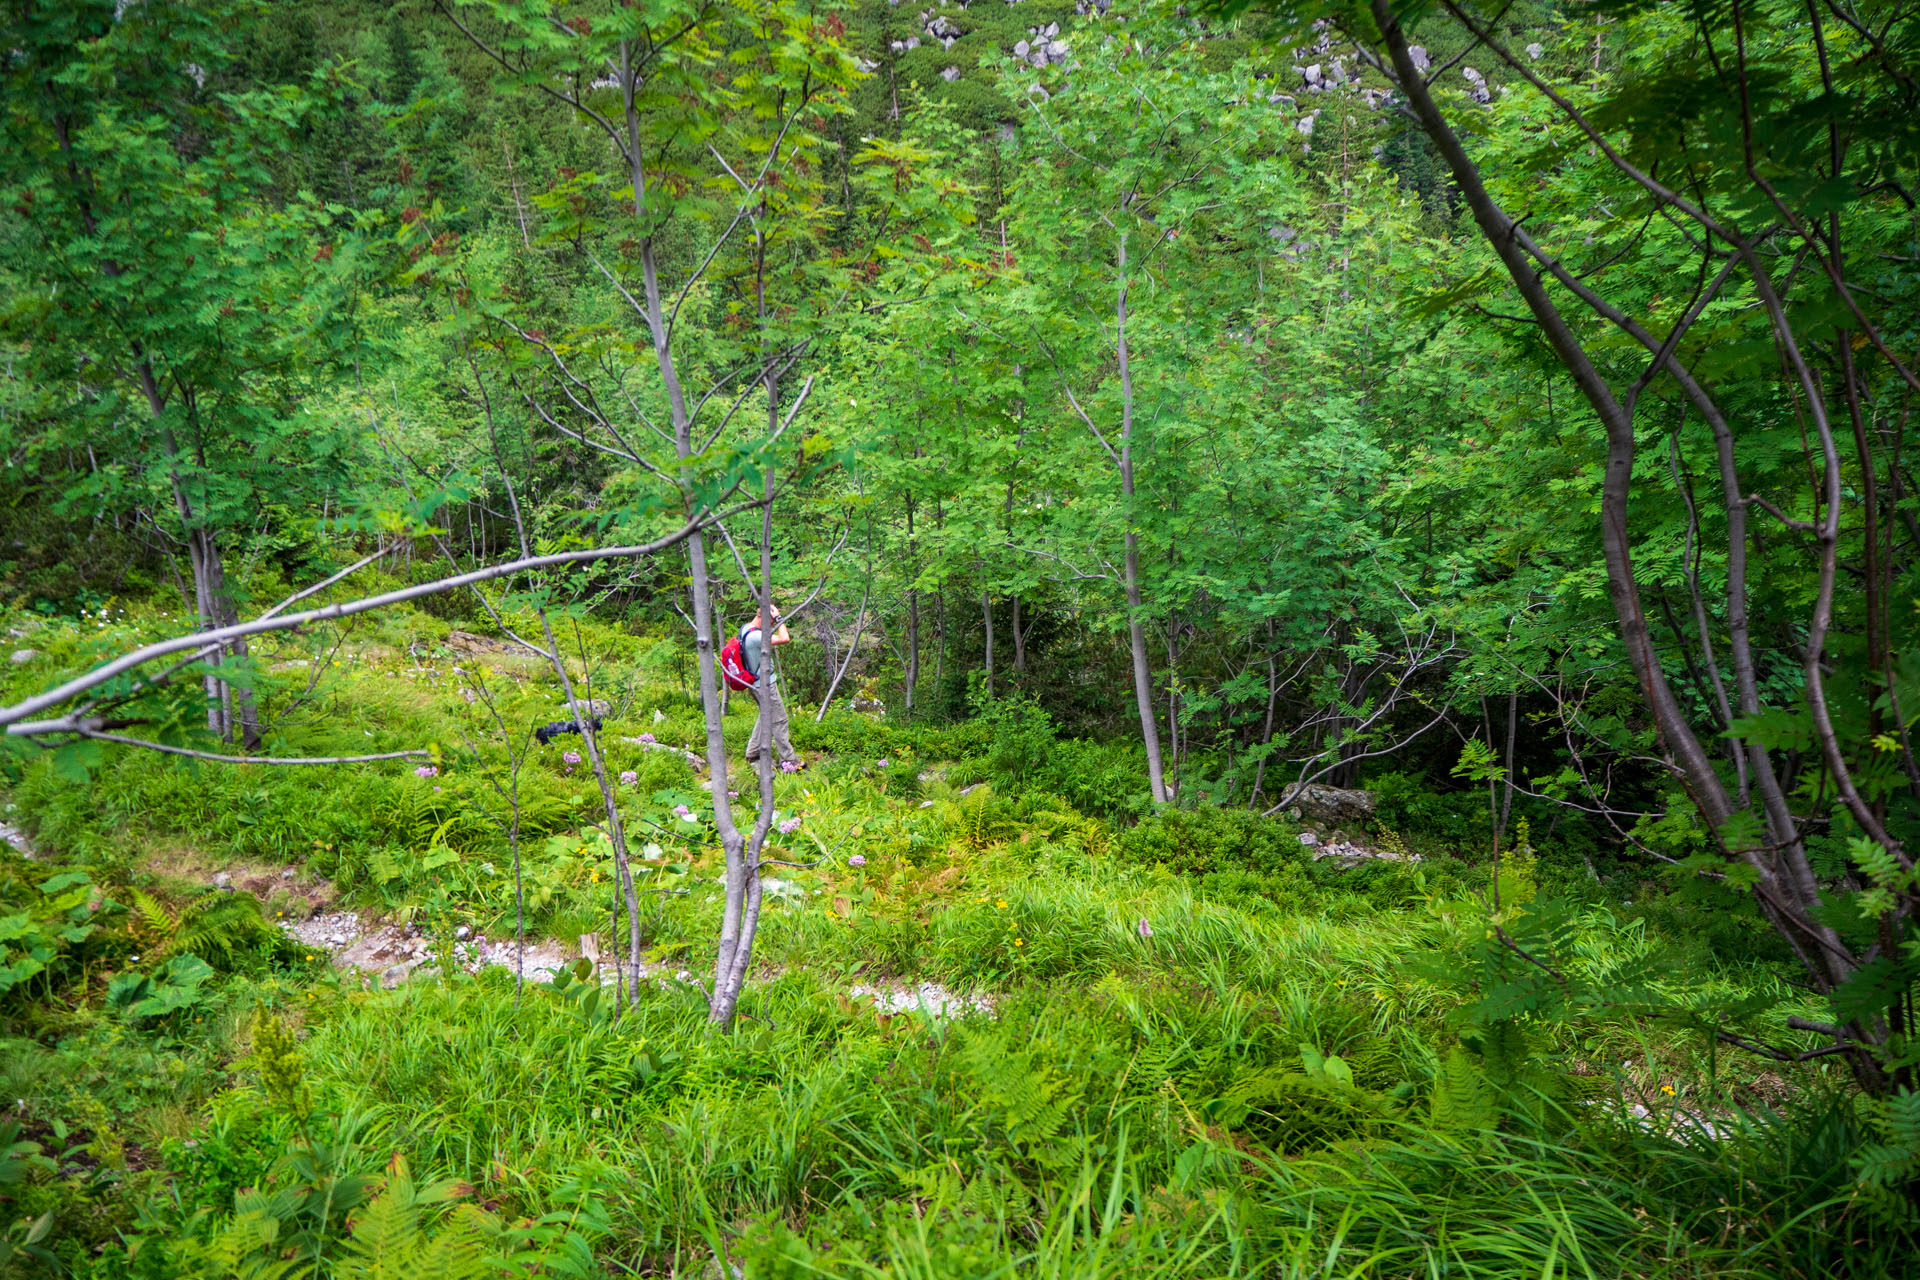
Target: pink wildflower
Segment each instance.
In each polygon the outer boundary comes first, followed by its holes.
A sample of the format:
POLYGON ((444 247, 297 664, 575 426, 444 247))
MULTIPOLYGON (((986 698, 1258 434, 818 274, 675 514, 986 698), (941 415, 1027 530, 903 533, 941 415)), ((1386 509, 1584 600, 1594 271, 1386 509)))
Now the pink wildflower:
POLYGON ((636 784, 638 779, 637 771, 631 770, 621 771, 619 777, 620 784, 631 786, 636 784))
POLYGON ((867 859, 862 854, 853 854, 848 859, 848 865, 855 868, 864 867, 867 863, 867 859))
POLYGON ((790 835, 799 829, 802 824, 802 819, 797 816, 778 823, 778 831, 784 835, 790 835))
POLYGON ((418 767, 413 771, 416 776, 424 779, 431 778, 438 776, 438 767, 431 765, 423 765, 418 767))

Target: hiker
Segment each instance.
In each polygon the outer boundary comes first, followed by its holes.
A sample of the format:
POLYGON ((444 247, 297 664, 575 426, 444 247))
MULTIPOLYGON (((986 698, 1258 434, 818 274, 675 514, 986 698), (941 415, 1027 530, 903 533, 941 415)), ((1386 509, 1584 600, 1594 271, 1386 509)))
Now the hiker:
POLYGON ((749 764, 755 763, 763 752, 773 750, 776 764, 792 762, 804 768, 790 742, 788 712, 777 688, 777 671, 770 670, 768 647, 783 646, 792 640, 787 628, 776 611, 770 636, 762 614, 742 626, 736 639, 724 646, 721 655, 722 674, 730 688, 753 691, 758 703, 758 715, 744 755, 749 764))

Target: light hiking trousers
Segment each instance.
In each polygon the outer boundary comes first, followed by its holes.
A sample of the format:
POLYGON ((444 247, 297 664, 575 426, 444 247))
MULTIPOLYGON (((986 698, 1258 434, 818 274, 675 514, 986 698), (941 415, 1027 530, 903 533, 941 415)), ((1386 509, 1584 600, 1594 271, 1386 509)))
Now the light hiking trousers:
POLYGON ((765 686, 755 685, 753 692, 758 702, 758 715, 745 752, 745 760, 751 764, 771 747, 776 763, 798 759, 791 742, 788 711, 777 689, 777 677, 770 676, 765 686))

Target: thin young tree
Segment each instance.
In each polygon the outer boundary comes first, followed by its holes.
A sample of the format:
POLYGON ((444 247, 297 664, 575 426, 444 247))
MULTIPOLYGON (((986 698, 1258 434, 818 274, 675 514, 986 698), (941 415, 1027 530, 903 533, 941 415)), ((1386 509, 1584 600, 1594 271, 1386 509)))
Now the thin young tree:
MULTIPOLYGON (((555 432, 632 466, 683 512, 711 508, 716 487, 759 482, 759 604, 770 605, 776 460, 812 389, 808 380, 788 394, 785 380, 808 350, 819 325, 880 273, 868 256, 827 272, 809 258, 810 232, 823 216, 818 127, 855 70, 837 22, 782 4, 607 6, 561 21, 542 4, 495 2, 442 6, 449 20, 513 81, 566 107, 599 133, 617 167, 609 175, 578 173, 548 198, 555 233, 582 249, 638 334, 610 342, 601 330, 558 333, 500 306, 492 317, 521 344, 509 357, 514 386, 525 408, 555 432), (693 359, 682 313, 686 308, 738 319, 748 341, 709 347, 693 359), (668 238, 687 230, 699 245, 686 263, 667 258, 668 238), (764 430, 728 433, 737 416, 760 408, 764 430), (729 298, 717 276, 748 282, 747 293, 729 298), (799 294, 774 296, 774 285, 798 277, 799 294)), ((744 833, 730 803, 722 698, 716 660, 713 548, 704 526, 686 536, 689 619, 694 633, 713 815, 725 859, 725 903, 710 998, 714 1023, 730 1024, 749 967, 760 904, 759 857, 773 818, 771 761, 762 763, 758 814, 744 833)), ((893 230, 895 201, 879 200, 867 237, 893 230)))
POLYGON ((1193 279, 1216 266, 1202 247, 1217 237, 1230 242, 1240 230, 1213 216, 1225 205, 1260 202, 1277 163, 1246 160, 1271 150, 1272 113, 1248 102, 1221 104, 1230 86, 1205 74, 1193 49, 1151 22, 1089 54, 1057 96, 1030 85, 1027 67, 1010 68, 1004 88, 1024 106, 1021 139, 1037 160, 1012 186, 1007 213, 1010 238, 1025 255, 1022 272, 1027 287, 1011 297, 1007 322, 1028 327, 1036 364, 1050 371, 1063 416, 1083 427, 1117 483, 1121 555, 1116 577, 1123 591, 1134 699, 1153 801, 1161 805, 1172 799, 1148 648, 1148 626, 1162 610, 1151 600, 1143 546, 1160 521, 1139 475, 1152 424, 1188 394, 1177 369, 1188 353, 1209 346, 1226 311, 1156 305, 1171 278, 1193 279), (1143 332, 1151 361, 1140 361, 1143 332))

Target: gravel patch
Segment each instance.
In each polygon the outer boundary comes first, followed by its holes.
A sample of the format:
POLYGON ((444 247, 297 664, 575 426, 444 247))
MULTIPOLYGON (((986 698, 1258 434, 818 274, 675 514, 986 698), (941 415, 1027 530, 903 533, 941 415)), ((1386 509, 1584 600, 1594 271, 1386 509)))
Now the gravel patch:
POLYGON ((957 994, 936 983, 923 983, 916 985, 886 986, 855 985, 848 991, 853 999, 870 998, 877 1012, 892 1015, 923 1009, 932 1016, 942 1018, 955 1018, 973 1015, 992 1015, 992 1002, 984 996, 957 994))

